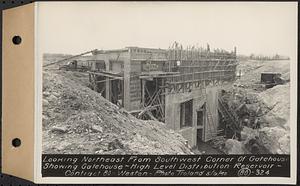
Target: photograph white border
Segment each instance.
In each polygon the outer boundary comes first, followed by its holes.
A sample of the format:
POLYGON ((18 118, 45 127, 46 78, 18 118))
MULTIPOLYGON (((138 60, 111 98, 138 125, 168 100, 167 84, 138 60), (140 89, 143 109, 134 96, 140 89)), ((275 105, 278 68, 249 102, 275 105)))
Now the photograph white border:
MULTIPOLYGON (((290 168, 291 176, 290 178, 276 177, 42 177, 41 171, 42 169, 42 99, 42 67, 43 55, 40 51, 41 40, 38 27, 39 20, 39 12, 38 7, 39 3, 52 3, 50 2, 37 2, 35 5, 35 47, 35 88, 35 155, 35 172, 34 177, 36 183, 59 184, 69 183, 96 184, 116 184, 120 183, 125 184, 195 184, 235 184, 239 183, 248 184, 296 184, 297 168, 297 63, 290 63, 290 77, 291 81, 290 83, 291 87, 290 92, 290 133, 291 131, 290 137, 291 149, 290 160, 291 164, 290 168)), ((298 39, 296 34, 295 37, 294 54, 289 60, 297 62, 297 43, 298 39)), ((297 2, 276 2, 277 3, 285 3, 293 5, 297 8, 297 2)), ((271 4, 275 2, 258 2, 260 3, 271 4)), ((259 3, 257 2, 246 2, 249 3, 259 3)), ((217 2, 213 2, 212 6, 217 2)), ((235 2, 239 4, 243 2, 235 2)))

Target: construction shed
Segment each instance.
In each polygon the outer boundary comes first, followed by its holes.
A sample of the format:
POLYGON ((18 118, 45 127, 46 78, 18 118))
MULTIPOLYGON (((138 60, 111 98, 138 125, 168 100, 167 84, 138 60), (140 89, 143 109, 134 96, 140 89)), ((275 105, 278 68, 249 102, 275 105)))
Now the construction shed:
POLYGON ((230 52, 218 49, 211 51, 209 45, 204 48, 190 47, 184 48, 176 42, 168 49, 158 49, 135 47, 127 47, 123 49, 113 50, 99 50, 93 51, 92 67, 89 76, 90 81, 94 90, 102 94, 102 96, 119 106, 124 108, 139 118, 158 120, 165 123, 167 127, 176 131, 184 136, 190 146, 195 147, 200 140, 206 142, 218 135, 219 129, 219 87, 225 82, 230 82, 235 79, 237 62, 236 53, 236 48, 230 52))

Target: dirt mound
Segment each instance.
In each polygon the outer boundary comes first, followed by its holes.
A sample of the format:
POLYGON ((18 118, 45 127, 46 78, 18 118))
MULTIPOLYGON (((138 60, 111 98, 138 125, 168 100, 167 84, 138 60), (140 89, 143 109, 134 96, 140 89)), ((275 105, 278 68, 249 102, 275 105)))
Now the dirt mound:
POLYGON ((271 153, 276 154, 289 154, 290 152, 290 132, 282 128, 278 127, 266 127, 259 130, 259 135, 261 140, 264 145, 271 153))
POLYGON ((290 90, 290 86, 291 85, 288 84, 284 85, 278 85, 263 92, 259 94, 259 96, 264 103, 270 108, 270 110, 264 117, 264 119, 268 122, 270 126, 278 126, 282 127, 286 124, 289 119, 290 115, 290 95, 289 97, 290 90))
POLYGON ((109 102, 94 91, 88 88, 88 77, 87 73, 55 71, 52 70, 43 72, 43 153, 85 154, 191 154, 190 148, 185 143, 186 140, 180 135, 171 130, 167 129, 163 123, 152 121, 143 121, 137 119, 126 111, 109 102))
POLYGON ((225 150, 227 154, 245 154, 244 145, 243 143, 237 140, 233 139, 228 139, 227 141, 226 139, 225 145, 225 149, 227 150, 225 150))
POLYGON ((278 85, 259 94, 259 95, 263 102, 271 108, 271 109, 267 114, 263 116, 265 121, 267 121, 269 126, 262 128, 259 132, 260 137, 267 148, 273 153, 286 154, 290 154, 290 130, 289 126, 290 122, 289 123, 290 111, 290 95, 289 97, 290 89, 290 84, 284 85, 278 85))
POLYGON ((250 60, 246 61, 242 61, 238 64, 237 68, 237 72, 241 71, 242 75, 240 79, 236 81, 236 85, 242 86, 246 88, 260 89, 260 86, 259 86, 261 74, 263 72, 276 72, 281 73, 281 77, 285 80, 290 80, 290 61, 288 60, 265 61, 250 60))

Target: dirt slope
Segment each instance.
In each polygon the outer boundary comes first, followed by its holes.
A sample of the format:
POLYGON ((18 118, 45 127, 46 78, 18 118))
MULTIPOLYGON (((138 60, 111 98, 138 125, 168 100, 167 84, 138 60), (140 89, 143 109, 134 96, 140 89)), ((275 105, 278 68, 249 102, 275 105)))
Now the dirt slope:
POLYGON ((180 135, 166 128, 164 124, 159 122, 138 120, 123 109, 119 108, 102 97, 97 93, 87 87, 87 74, 76 72, 52 71, 43 72, 43 153, 87 154, 190 154, 192 153, 185 143, 185 139, 180 135))
POLYGON ((263 142, 268 149, 273 153, 286 154, 290 154, 290 124, 289 120, 290 114, 290 95, 289 97, 290 89, 290 84, 284 85, 278 85, 259 94, 259 96, 266 105, 270 108, 273 108, 264 116, 264 120, 268 122, 268 125, 263 128, 259 130, 259 134, 263 142))

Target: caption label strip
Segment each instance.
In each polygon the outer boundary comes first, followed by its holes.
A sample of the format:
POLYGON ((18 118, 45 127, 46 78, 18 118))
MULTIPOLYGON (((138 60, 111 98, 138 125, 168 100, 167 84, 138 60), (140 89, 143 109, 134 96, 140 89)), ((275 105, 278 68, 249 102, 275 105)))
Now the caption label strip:
POLYGON ((55 154, 42 154, 42 176, 45 177, 244 177, 290 177, 290 155, 77 155, 55 154))

